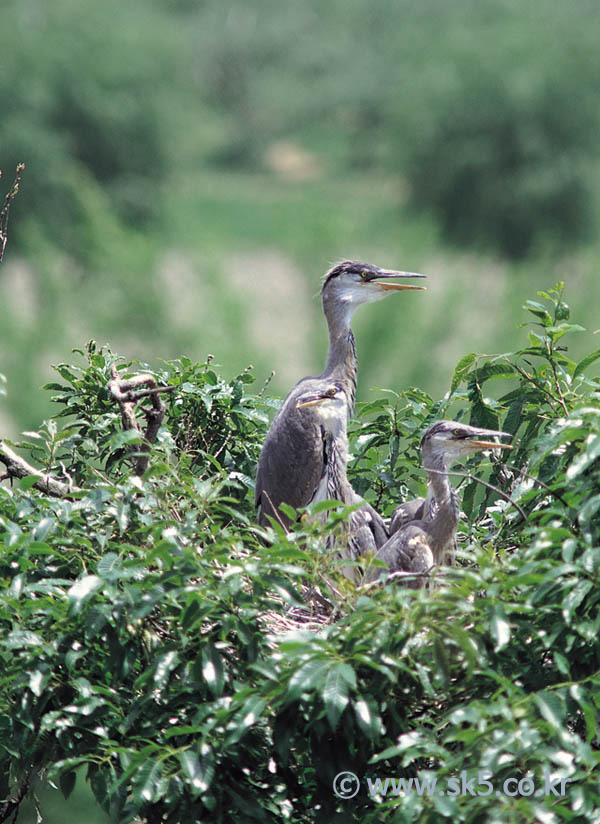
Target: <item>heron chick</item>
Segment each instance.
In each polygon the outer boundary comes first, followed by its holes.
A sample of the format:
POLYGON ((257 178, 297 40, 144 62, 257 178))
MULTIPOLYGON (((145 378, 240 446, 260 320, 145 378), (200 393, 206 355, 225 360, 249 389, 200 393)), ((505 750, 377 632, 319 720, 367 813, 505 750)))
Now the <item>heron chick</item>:
MULTIPOLYGON (((305 419, 310 419, 320 429, 323 459, 322 475, 311 497, 310 503, 326 500, 338 500, 346 506, 360 505, 350 513, 340 557, 355 560, 364 553, 374 553, 388 540, 388 534, 383 520, 373 507, 356 493, 347 478, 348 443, 347 436, 347 401, 342 383, 327 381, 321 381, 321 387, 301 393, 296 400, 296 410, 305 419)), ((347 577, 355 579, 354 567, 345 566, 343 570, 347 577)), ((328 547, 334 546, 332 537, 328 542, 328 547)))
MULTIPOLYGON (((422 464, 428 475, 428 494, 426 499, 418 499, 414 502, 417 518, 401 525, 375 554, 376 558, 384 561, 390 571, 401 571, 424 573, 434 566, 443 563, 444 555, 453 544, 459 517, 459 504, 457 495, 449 480, 448 472, 452 463, 478 451, 489 449, 511 449, 511 445, 499 443, 491 439, 495 437, 510 437, 509 433, 476 427, 454 421, 442 420, 429 427, 421 440, 422 464)), ((378 569, 368 576, 372 579, 380 576, 385 569, 378 569)), ((424 579, 417 584, 424 583, 424 579)))
POLYGON ((322 389, 323 381, 335 381, 340 384, 345 398, 347 418, 352 413, 356 388, 357 362, 355 342, 350 325, 355 309, 362 304, 380 300, 398 291, 423 289, 424 287, 395 282, 404 278, 421 278, 426 276, 415 273, 384 269, 359 261, 345 261, 333 267, 326 275, 321 292, 322 305, 328 327, 329 344, 326 364, 321 376, 303 378, 289 392, 270 427, 261 452, 256 478, 255 497, 259 523, 267 526, 271 517, 288 527, 291 521, 279 508, 283 502, 297 509, 308 504, 323 474, 323 457, 320 425, 313 416, 304 416, 297 408, 297 399, 303 393, 322 389))

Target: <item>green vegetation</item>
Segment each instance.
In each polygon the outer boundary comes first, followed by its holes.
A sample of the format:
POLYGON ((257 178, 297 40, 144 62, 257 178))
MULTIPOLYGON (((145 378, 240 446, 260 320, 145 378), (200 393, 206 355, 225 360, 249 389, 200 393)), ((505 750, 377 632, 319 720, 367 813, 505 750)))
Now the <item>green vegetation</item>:
POLYGON ((462 486, 465 519, 461 525, 459 566, 440 575, 429 591, 406 590, 394 582, 362 590, 337 575, 336 561, 325 553, 322 529, 335 529, 344 515, 332 506, 325 528, 304 520, 292 534, 254 526, 251 479, 274 399, 250 393, 251 373, 224 380, 209 363, 167 362, 155 374, 159 382, 173 385, 167 416, 143 478, 132 476, 129 460, 139 440, 124 432, 106 389, 113 363, 122 376, 147 369, 89 344, 79 365, 59 365, 60 382, 49 386, 60 411, 21 445, 42 467, 82 489, 62 499, 35 492, 32 477, 0 489, 0 524, 3 543, 0 600, 0 798, 7 799, 42 769, 68 798, 79 775, 85 775, 98 802, 118 821, 352 821, 411 820, 594 821, 599 800, 599 539, 600 349, 574 363, 564 348, 565 337, 576 331, 560 286, 527 303, 530 321, 525 348, 498 356, 465 355, 456 367, 448 393, 438 402, 416 387, 361 406, 351 434, 353 481, 384 510, 424 489, 415 445, 431 420, 445 415, 512 432, 515 446, 507 464, 475 458, 468 471, 510 493, 513 503, 471 480, 462 486), (463 772, 475 793, 369 797, 367 778, 436 778, 441 787, 463 772), (342 800, 333 793, 332 781, 341 770, 353 771, 363 783, 355 798, 342 800), (328 595, 324 577, 337 581, 342 590, 331 616, 311 598, 316 586, 328 595), (529 794, 529 787, 543 788, 545 773, 567 780, 564 795, 529 794), (515 796, 487 791, 514 778, 524 782, 515 796))
MULTIPOLYGON (((572 315, 592 333, 598 329, 598 106, 600 13, 593 0, 532 5, 513 0, 399 0, 251 0, 88 0, 3 0, 0 33, 0 165, 8 182, 20 160, 28 165, 12 213, 0 279, 0 438, 19 439, 33 461, 83 490, 58 500, 36 492, 29 479, 0 486, 0 809, 27 777, 48 821, 70 819, 91 822, 83 785, 115 821, 216 821, 409 820, 593 821, 598 805, 598 564, 599 344, 570 324, 560 288, 527 305, 535 324, 523 349, 513 353, 522 300, 560 279, 567 281, 572 315), (271 410, 295 379, 321 369, 326 338, 317 294, 320 274, 335 260, 349 257, 427 273, 428 293, 393 298, 357 313, 355 326, 360 362, 359 406, 351 435, 353 485, 388 515, 398 501, 424 491, 417 446, 421 432, 436 416, 459 417, 514 432, 517 447, 507 464, 474 461, 468 470, 512 496, 515 505, 469 478, 462 480, 461 564, 420 594, 393 585, 359 591, 343 580, 335 615, 314 604, 314 587, 338 576, 319 529, 305 521, 292 536, 256 528, 250 488, 271 410), (369 800, 365 778, 436 775, 439 780, 490 769, 495 788, 508 777, 541 776, 547 767, 571 781, 564 797, 441 796, 369 800), (135 447, 106 391, 112 363, 123 375, 143 370, 176 387, 146 474, 132 478, 129 450, 135 447), (339 769, 353 770, 363 781, 357 797, 342 802, 332 793, 331 780, 339 769), (111 346, 88 346, 77 365, 68 365, 73 347, 92 338, 111 346)), ((24 801, 17 824, 37 820, 24 801)), ((332 508, 326 529, 336 529, 343 514, 332 508)))

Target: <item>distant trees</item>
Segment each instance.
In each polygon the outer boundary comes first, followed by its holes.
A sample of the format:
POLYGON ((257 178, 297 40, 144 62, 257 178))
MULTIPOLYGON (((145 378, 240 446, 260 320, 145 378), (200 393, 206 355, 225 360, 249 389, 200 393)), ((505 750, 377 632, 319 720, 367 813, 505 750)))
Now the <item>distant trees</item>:
POLYGON ((3 120, 2 161, 6 168, 25 157, 35 180, 35 196, 21 206, 51 240, 83 261, 89 254, 108 210, 130 225, 142 227, 159 212, 160 188, 172 170, 201 162, 213 166, 260 166, 270 141, 293 136, 326 157, 329 168, 342 172, 354 167, 377 167, 409 182, 413 207, 434 211, 451 242, 484 247, 513 258, 525 255, 539 242, 571 243, 581 237, 594 209, 589 170, 597 168, 597 96, 599 13, 591 1, 574 7, 552 0, 535 13, 516 0, 410 3, 387 0, 320 3, 310 0, 286 8, 270 0, 192 3, 136 0, 125 7, 111 0, 78 10, 67 0, 54 2, 6 0, 0 37, 3 69, 0 79, 0 108, 3 120))

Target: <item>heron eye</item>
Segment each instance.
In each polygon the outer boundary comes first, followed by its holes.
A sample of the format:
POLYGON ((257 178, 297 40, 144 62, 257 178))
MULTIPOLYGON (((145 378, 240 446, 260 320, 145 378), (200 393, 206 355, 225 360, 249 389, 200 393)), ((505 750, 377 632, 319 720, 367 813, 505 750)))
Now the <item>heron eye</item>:
POLYGON ((367 270, 363 270, 362 272, 361 270, 361 277, 363 280, 367 280, 369 275, 369 273, 367 270))
POLYGON ((458 437, 460 437, 464 436, 464 432, 462 430, 457 428, 453 430, 453 434, 458 437))

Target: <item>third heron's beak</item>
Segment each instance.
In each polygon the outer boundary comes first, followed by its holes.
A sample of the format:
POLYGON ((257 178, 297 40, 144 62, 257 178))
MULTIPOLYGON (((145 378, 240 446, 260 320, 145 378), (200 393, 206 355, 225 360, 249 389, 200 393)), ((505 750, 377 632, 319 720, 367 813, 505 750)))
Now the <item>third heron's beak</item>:
POLYGON ((512 449, 512 446, 508 444, 504 444, 485 439, 478 439, 481 438, 489 438, 493 436, 504 437, 513 437, 510 433, 500 431, 484 429, 479 429, 469 440, 473 446, 480 449, 486 449, 490 448, 497 449, 512 449))
POLYGON ((482 449, 486 449, 490 448, 497 449, 512 449, 512 445, 499 443, 491 441, 477 440, 471 440, 470 442, 472 446, 482 449))
MULTIPOLYGON (((410 272, 398 271, 394 270, 380 269, 376 278, 385 278, 389 279, 404 278, 425 278, 426 275, 410 272)), ((396 284, 380 282, 377 281, 377 285, 383 290, 389 291, 410 290, 426 290, 428 287, 405 284, 396 284)))

